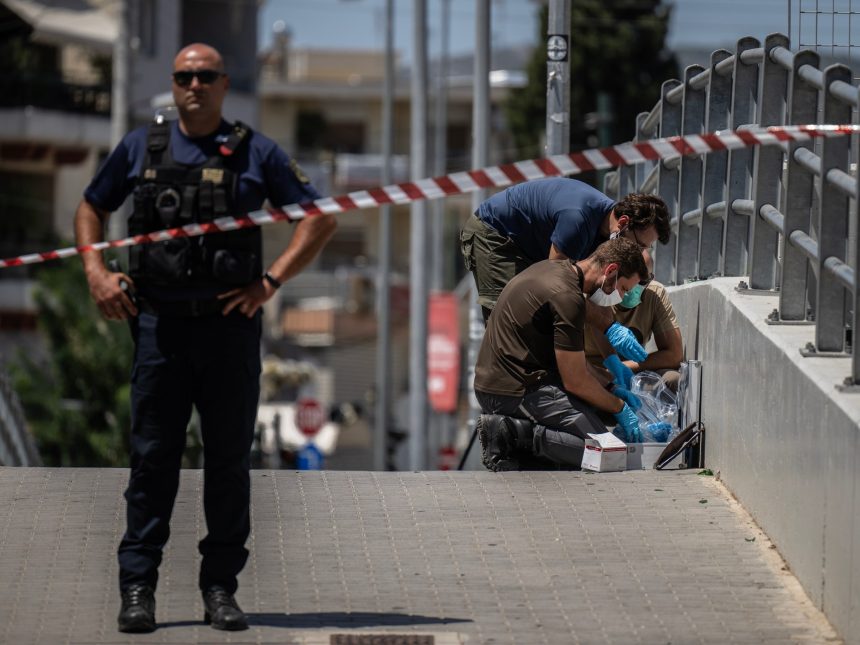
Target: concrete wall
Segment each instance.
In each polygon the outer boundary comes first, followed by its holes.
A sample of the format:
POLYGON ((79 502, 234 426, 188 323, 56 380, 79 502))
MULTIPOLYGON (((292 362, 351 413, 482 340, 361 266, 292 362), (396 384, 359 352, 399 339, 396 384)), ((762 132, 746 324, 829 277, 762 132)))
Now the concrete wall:
POLYGON ((860 643, 860 429, 860 393, 839 393, 835 388, 850 372, 850 358, 805 358, 798 351, 813 339, 813 326, 766 325, 765 318, 778 305, 776 296, 736 292, 737 278, 722 278, 671 288, 671 299, 681 322, 688 359, 698 356, 703 365, 702 419, 707 429, 706 464, 714 470, 775 543, 804 588, 848 643, 860 643))

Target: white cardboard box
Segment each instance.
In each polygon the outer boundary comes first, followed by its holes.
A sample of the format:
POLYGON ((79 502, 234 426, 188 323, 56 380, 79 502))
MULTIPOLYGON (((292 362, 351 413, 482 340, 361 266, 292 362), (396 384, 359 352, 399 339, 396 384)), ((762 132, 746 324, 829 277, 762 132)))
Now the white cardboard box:
MULTIPOLYGON (((650 443, 631 443, 627 444, 627 470, 653 469, 656 461, 667 445, 667 443, 648 442, 650 443)), ((684 459, 683 450, 663 468, 666 469, 677 469, 684 459)))
POLYGON ((585 442, 585 447, 581 466, 583 470, 588 470, 596 472, 606 472, 623 471, 627 469, 627 445, 610 432, 596 434, 588 433, 585 442))

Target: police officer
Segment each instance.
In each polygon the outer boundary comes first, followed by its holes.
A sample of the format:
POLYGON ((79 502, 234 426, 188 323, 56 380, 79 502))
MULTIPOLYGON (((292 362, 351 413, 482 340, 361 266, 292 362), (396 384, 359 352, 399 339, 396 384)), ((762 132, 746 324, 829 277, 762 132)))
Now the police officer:
MULTIPOLYGON (((286 250, 264 271, 259 227, 131 247, 128 274, 108 272, 99 251, 82 255, 91 295, 104 317, 113 320, 129 319, 135 344, 132 376, 131 474, 127 492, 127 529, 118 548, 121 606, 117 625, 122 632, 148 632, 155 629, 155 589, 177 489, 187 426, 193 405, 198 410, 204 445, 204 505, 208 534, 198 545, 202 558, 199 579, 204 605, 204 620, 217 629, 246 630, 248 621, 234 599, 238 576, 249 555, 244 545, 250 531, 250 492, 249 459, 259 395, 261 307, 280 287, 312 261, 337 228, 333 215, 318 215, 300 221, 286 250)), ((126 134, 87 188, 74 218, 78 245, 101 241, 108 216, 133 192, 134 210, 129 221, 130 234, 143 233, 258 210, 267 198, 275 207, 320 197, 295 163, 272 141, 240 123, 229 123, 222 118, 222 104, 230 82, 219 52, 204 43, 184 47, 175 57, 172 90, 180 118, 175 123, 161 122, 126 134)))

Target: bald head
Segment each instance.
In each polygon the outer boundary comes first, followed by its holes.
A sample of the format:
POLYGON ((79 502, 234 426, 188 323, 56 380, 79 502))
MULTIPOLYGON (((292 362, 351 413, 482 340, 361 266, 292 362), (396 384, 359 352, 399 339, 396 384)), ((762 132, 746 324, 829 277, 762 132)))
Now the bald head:
POLYGON ((194 137, 208 135, 219 127, 222 118, 221 111, 223 102, 229 86, 229 79, 224 70, 223 60, 217 49, 202 43, 193 43, 180 50, 174 59, 173 74, 173 97, 179 113, 180 127, 184 133, 194 137))
POLYGON ((223 72, 224 68, 223 60, 220 54, 215 48, 203 43, 194 43, 185 47, 178 52, 174 60, 174 71, 182 69, 187 69, 189 65, 193 65, 191 69, 202 68, 211 69, 223 72))

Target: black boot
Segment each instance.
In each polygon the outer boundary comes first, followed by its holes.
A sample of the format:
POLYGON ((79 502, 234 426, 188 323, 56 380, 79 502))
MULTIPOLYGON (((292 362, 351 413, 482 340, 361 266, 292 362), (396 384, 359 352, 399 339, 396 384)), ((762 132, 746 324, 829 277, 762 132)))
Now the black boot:
POLYGON ((238 605, 233 595, 220 586, 211 586, 202 592, 205 609, 204 622, 219 630, 236 631, 248 629, 247 618, 238 605))
POLYGON ((519 464, 514 453, 516 449, 516 432, 508 425, 506 416, 483 414, 478 419, 479 437, 482 447, 482 464, 489 470, 496 472, 519 470, 519 464))
POLYGON ((148 633, 156 630, 155 613, 155 601, 153 589, 147 585, 135 584, 121 591, 121 608, 118 618, 118 631, 126 633, 148 633))

